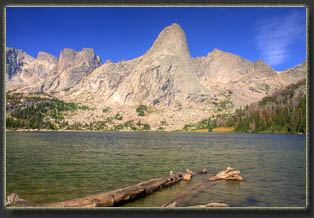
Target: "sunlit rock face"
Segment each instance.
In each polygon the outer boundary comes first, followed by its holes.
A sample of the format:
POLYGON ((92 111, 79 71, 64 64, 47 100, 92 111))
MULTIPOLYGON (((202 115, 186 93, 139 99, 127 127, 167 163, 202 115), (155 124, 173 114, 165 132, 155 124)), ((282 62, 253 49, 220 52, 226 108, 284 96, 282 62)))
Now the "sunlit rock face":
POLYGON ((90 74, 95 69, 101 65, 101 61, 99 57, 95 56, 93 49, 85 48, 81 51, 75 51, 71 49, 64 49, 60 54, 59 58, 45 52, 39 52, 36 58, 32 57, 20 49, 7 48, 6 56, 7 74, 7 79, 9 80, 8 89, 20 88, 20 91, 31 92, 46 91, 44 92, 58 91, 72 87, 80 82, 82 78, 90 74))
POLYGON ((59 58, 44 52, 39 52, 37 58, 32 57, 21 50, 7 47, 6 58, 6 74, 7 80, 6 89, 22 92, 49 92, 66 101, 72 101, 100 109, 93 111, 89 111, 73 116, 73 121, 83 122, 91 120, 93 116, 102 118, 102 108, 109 107, 123 115, 124 119, 137 119, 136 107, 142 104, 150 107, 151 113, 141 119, 158 128, 161 121, 166 120, 173 129, 182 128, 184 124, 201 120, 217 113, 231 113, 237 108, 258 101, 277 90, 306 77, 307 68, 306 61, 293 68, 278 73, 262 60, 252 62, 237 55, 218 49, 209 52, 207 56, 192 58, 189 49, 184 30, 177 24, 172 24, 161 31, 148 51, 141 56, 131 60, 114 63, 107 61, 103 64, 92 48, 85 48, 80 51, 66 48, 61 51, 59 58))
POLYGON ((58 63, 57 77, 55 81, 51 85, 48 89, 48 91, 59 91, 70 88, 78 84, 82 79, 88 75, 95 69, 101 65, 100 58, 95 56, 94 49, 85 48, 81 51, 76 51, 67 48, 61 51, 58 63))

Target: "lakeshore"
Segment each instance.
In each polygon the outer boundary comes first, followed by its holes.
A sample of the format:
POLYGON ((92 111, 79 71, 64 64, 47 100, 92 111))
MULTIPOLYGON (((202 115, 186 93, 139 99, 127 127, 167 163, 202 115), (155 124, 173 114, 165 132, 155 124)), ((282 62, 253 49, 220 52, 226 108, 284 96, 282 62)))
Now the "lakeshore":
MULTIPOLYGON (((175 132, 198 133, 239 133, 241 132, 236 132, 233 127, 228 127, 224 128, 220 127, 221 128, 214 128, 211 132, 207 129, 184 130, 162 130, 164 131, 156 130, 135 130, 137 131, 131 130, 118 130, 120 131, 112 130, 87 130, 89 129, 83 130, 67 130, 65 129, 61 130, 41 129, 6 129, 6 132, 166 132, 171 133, 175 132)), ((296 133, 287 133, 283 131, 263 131, 256 133, 252 133, 255 134, 293 134, 304 135, 306 134, 302 132, 296 133)))

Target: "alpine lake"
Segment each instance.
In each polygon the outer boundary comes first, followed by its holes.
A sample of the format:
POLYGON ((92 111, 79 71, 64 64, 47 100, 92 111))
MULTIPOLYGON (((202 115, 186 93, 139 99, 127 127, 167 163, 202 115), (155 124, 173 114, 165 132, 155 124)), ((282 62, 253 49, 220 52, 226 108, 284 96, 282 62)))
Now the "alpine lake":
POLYGON ((204 168, 208 170, 207 174, 195 175, 189 182, 183 181, 144 197, 124 205, 122 207, 160 207, 193 189, 204 181, 230 166, 240 171, 244 181, 219 181, 212 185, 206 185, 196 191, 190 192, 184 206, 188 206, 212 203, 225 203, 232 207, 306 207, 306 135, 278 134, 215 133, 167 132, 64 132, 42 131, 26 132, 6 131, 6 194, 17 193, 19 197, 31 202, 42 203, 57 202, 126 187, 155 178, 169 175, 169 171, 178 172, 184 172, 187 168, 194 172, 204 168))

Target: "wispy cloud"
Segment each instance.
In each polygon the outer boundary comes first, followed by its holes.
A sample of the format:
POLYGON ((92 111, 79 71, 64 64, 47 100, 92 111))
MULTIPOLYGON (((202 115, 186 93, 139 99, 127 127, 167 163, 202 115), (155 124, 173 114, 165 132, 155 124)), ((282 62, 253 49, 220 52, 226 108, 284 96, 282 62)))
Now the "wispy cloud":
POLYGON ((257 21, 256 32, 257 34, 255 40, 256 45, 258 49, 261 53, 261 58, 269 64, 273 66, 279 65, 289 58, 292 51, 291 46, 293 42, 301 37, 305 37, 305 16, 301 13, 295 11, 285 16, 268 18, 257 21))

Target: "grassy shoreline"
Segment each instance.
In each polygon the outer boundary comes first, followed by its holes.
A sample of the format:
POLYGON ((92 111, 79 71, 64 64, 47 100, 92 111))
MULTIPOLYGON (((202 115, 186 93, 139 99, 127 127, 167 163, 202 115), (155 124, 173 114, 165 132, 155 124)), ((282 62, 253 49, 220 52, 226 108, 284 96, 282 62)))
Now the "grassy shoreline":
MULTIPOLYGON (((169 131, 165 130, 164 131, 152 130, 141 131, 127 130, 122 130, 118 131, 112 130, 59 130, 39 129, 15 129, 17 130, 11 129, 6 129, 6 132, 165 132, 170 133, 177 132, 196 133, 244 133, 246 132, 237 132, 233 130, 231 131, 227 129, 231 129, 227 127, 225 131, 223 128, 216 128, 219 129, 211 132, 210 132, 206 129, 192 130, 188 131, 182 130, 173 130, 169 131)), ((253 133, 253 134, 290 134, 301 135, 305 135, 307 134, 299 133, 294 133, 278 132, 264 131, 263 132, 253 133)), ((247 131, 248 134, 252 134, 252 133, 248 132, 247 131)))

